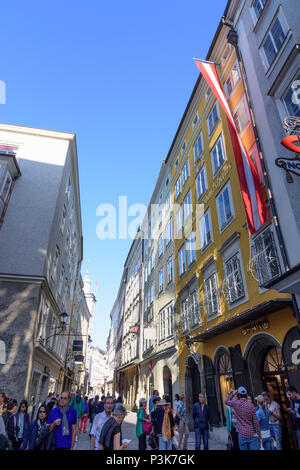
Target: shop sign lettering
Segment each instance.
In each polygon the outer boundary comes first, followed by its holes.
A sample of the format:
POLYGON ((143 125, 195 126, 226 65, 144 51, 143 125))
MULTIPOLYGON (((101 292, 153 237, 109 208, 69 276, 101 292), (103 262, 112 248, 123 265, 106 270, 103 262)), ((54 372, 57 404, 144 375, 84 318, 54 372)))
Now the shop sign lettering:
POLYGON ((260 330, 264 330, 269 328, 269 321, 267 320, 266 320, 253 324, 249 325, 249 326, 242 329, 242 333, 243 335, 247 335, 251 333, 253 333, 260 330))

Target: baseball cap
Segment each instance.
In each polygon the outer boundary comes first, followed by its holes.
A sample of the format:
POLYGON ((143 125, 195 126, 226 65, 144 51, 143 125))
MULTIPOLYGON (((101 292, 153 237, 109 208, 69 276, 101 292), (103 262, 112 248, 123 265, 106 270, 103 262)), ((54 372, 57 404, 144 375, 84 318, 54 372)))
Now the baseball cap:
POLYGON ((237 391, 239 393, 237 394, 243 395, 247 395, 247 390, 244 388, 246 387, 240 386, 237 391))
POLYGON ((146 399, 144 398, 140 398, 139 403, 145 403, 146 401, 146 399))

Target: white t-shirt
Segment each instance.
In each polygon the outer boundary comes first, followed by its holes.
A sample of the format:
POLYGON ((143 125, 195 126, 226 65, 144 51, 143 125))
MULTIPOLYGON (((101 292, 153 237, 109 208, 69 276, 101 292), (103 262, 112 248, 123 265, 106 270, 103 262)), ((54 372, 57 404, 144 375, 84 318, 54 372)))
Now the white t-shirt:
POLYGON ((111 416, 107 416, 105 411, 104 411, 100 413, 99 413, 95 416, 90 434, 95 436, 95 450, 98 450, 100 437, 103 426, 105 423, 111 416))

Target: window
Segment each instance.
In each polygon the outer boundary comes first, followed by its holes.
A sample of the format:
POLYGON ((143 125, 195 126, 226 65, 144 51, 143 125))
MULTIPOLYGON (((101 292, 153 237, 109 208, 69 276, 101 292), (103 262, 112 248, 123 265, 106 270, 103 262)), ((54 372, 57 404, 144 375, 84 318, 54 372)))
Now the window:
POLYGON ((159 340, 162 341, 168 338, 173 336, 174 332, 173 310, 172 305, 169 305, 162 310, 160 311, 159 316, 160 332, 159 336, 159 340))
POLYGON ((166 212, 168 212, 169 208, 170 210, 171 202, 171 196, 170 192, 169 192, 166 197, 165 205, 166 209, 166 212))
POLYGON ((227 98, 230 96, 233 90, 239 81, 240 80, 240 76, 239 67, 237 62, 235 62, 229 74, 224 86, 226 97, 227 98))
POLYGON ((227 298, 230 305, 231 304, 244 297, 245 293, 242 275, 240 264, 239 254, 237 253, 225 262, 225 271, 226 279, 225 278, 227 298))
POLYGON ((195 245, 195 234, 196 233, 192 232, 187 239, 186 243, 187 261, 188 266, 189 266, 194 262, 196 258, 195 245))
POLYGON ((226 61, 230 54, 231 50, 231 46, 229 43, 226 47, 226 48, 222 57, 222 65, 224 65, 226 61))
POLYGON ((199 119, 199 117, 198 112, 197 112, 192 122, 192 126, 193 130, 194 130, 196 126, 199 119))
POLYGON ((160 208, 159 213, 159 227, 161 227, 162 223, 162 216, 163 218, 162 214, 162 210, 160 208))
POLYGON ((60 230, 61 235, 63 235, 64 228, 67 214, 67 210, 65 205, 64 204, 63 209, 61 221, 60 230))
POLYGON ((198 160, 204 149, 203 144, 203 139, 202 130, 201 130, 195 142, 193 147, 194 159, 195 163, 198 160))
POLYGON ((12 178, 9 172, 7 172, 5 177, 3 185, 1 189, 0 198, 3 203, 3 207, 5 205, 7 200, 8 196, 11 186, 12 182, 12 178))
POLYGON ((178 253, 179 271, 179 276, 183 275, 185 273, 186 269, 185 252, 185 246, 184 243, 180 249, 179 249, 178 253))
POLYGON ((189 317, 190 329, 200 325, 201 323, 201 313, 200 308, 199 295, 197 290, 196 290, 191 293, 191 294, 189 298, 188 308, 189 312, 189 317))
POLYGON ((211 152, 211 156, 213 171, 213 173, 214 177, 216 173, 221 167, 225 161, 226 158, 224 148, 223 139, 222 134, 221 134, 213 148, 211 152))
POLYGON ((183 167, 182 172, 182 180, 183 186, 184 186, 189 176, 189 162, 187 158, 186 162, 183 167))
POLYGON ((298 74, 290 85, 283 99, 284 104, 288 115, 291 116, 296 116, 300 117, 300 104, 298 96, 300 95, 295 91, 299 89, 300 83, 300 74, 298 74), (295 88, 294 89, 293 84, 295 84, 295 88))
POLYGON ((58 293, 61 297, 62 288, 63 286, 63 282, 65 270, 64 266, 62 264, 60 275, 58 287, 58 293))
POLYGON ((181 149, 181 155, 183 155, 186 149, 186 141, 184 141, 184 142, 181 149))
POLYGON ((170 243, 173 237, 172 224, 172 217, 170 217, 170 218, 166 225, 165 233, 166 243, 166 247, 170 243))
POLYGON ((154 250, 152 250, 150 259, 151 271, 154 269, 155 265, 155 263, 154 250))
POLYGON ((200 231, 201 245, 201 249, 204 250, 212 241, 212 236, 210 220, 210 216, 209 209, 208 209, 205 214, 201 217, 200 222, 200 231))
POLYGON ((260 287, 269 281, 275 278, 281 274, 281 270, 276 247, 272 230, 268 228, 256 237, 253 241, 253 252, 254 264, 256 273, 260 287))
POLYGON ((180 194, 182 190, 181 179, 181 175, 180 175, 175 184, 175 199, 177 199, 180 194))
POLYGON ((180 314, 180 318, 181 332, 183 334, 187 332, 189 327, 188 324, 188 301, 186 298, 185 300, 181 302, 180 314))
POLYGON ((151 273, 151 255, 148 260, 148 266, 147 273, 148 275, 147 279, 150 277, 151 273))
POLYGON ((150 290, 150 304, 152 304, 154 299, 154 285, 152 282, 150 290))
POLYGON ((211 89, 209 86, 206 91, 205 96, 206 102, 207 102, 211 94, 211 89))
POLYGON ((250 122, 250 118, 247 105, 245 96, 243 96, 243 97, 240 101, 233 116, 233 117, 238 133, 241 133, 246 127, 250 122))
POLYGON ((230 183, 228 182, 224 188, 219 194, 216 198, 218 214, 219 226, 220 231, 221 233, 224 229, 233 218, 232 200, 230 187, 230 183))
POLYGON ((170 257, 167 262, 167 284, 169 284, 173 282, 174 278, 174 272, 173 257, 170 257))
POLYGON ((55 251, 53 259, 52 272, 52 279, 55 279, 56 277, 56 271, 57 269, 58 261, 60 254, 60 250, 58 246, 56 245, 55 251))
POLYGON ((202 197, 205 192, 207 188, 207 182, 205 166, 204 164, 196 178, 196 188, 197 196, 198 200, 202 197))
POLYGON ((179 163, 179 158, 178 156, 175 162, 175 172, 177 170, 179 163))
POLYGON ((189 190, 185 198, 184 199, 184 218, 185 220, 189 217, 192 212, 192 201, 191 190, 189 190))
POLYGON ((204 285, 205 303, 206 307, 207 317, 209 319, 213 316, 219 313, 219 296, 217 284, 217 277, 216 273, 214 273, 204 281, 204 285))
POLYGON ((159 294, 163 292, 164 284, 164 275, 163 268, 161 268, 159 272, 159 294))
POLYGON ((158 256, 160 257, 163 253, 163 240, 162 233, 159 237, 158 242, 158 256))
POLYGON ((215 103, 211 111, 208 116, 207 120, 208 132, 210 136, 212 133, 219 119, 218 109, 217 107, 217 103, 215 103))
POLYGON ((183 210, 182 205, 181 205, 178 210, 176 214, 177 230, 177 232, 179 232, 183 226, 183 210))
POLYGON ((71 185, 71 176, 69 176, 67 183, 65 192, 67 197, 67 199, 68 201, 70 197, 71 185))
POLYGON ((267 1, 268 0, 254 0, 252 7, 258 21, 259 17, 260 18, 262 12, 267 1))
POLYGON ((268 67, 272 64, 284 41, 286 36, 286 32, 284 30, 283 23, 279 20, 278 16, 270 29, 264 42, 262 46, 262 50, 263 50, 266 63, 268 67))

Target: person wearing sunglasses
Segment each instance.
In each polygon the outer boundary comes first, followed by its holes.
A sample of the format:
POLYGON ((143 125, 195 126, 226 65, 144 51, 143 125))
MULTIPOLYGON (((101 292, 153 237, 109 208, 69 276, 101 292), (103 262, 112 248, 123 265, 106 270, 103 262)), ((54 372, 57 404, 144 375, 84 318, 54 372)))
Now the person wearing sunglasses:
POLYGON ((48 408, 46 404, 41 404, 38 410, 37 419, 32 422, 30 432, 28 443, 26 450, 47 450, 47 437, 48 439, 50 425, 47 424, 47 420, 49 412, 48 408))

